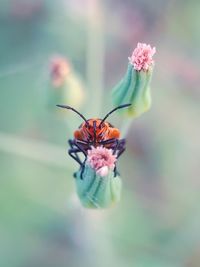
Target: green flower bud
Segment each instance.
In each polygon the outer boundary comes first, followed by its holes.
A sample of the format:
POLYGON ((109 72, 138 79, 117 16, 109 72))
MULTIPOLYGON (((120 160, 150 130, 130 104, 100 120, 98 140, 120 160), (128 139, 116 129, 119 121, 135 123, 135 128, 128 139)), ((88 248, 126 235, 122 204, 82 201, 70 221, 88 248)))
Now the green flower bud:
POLYGON ((75 72, 72 68, 72 67, 66 59, 60 56, 56 56, 58 57, 53 58, 50 66, 50 74, 48 88, 48 106, 51 110, 55 110, 57 112, 62 112, 55 107, 59 103, 69 103, 76 108, 80 108, 82 104, 85 97, 85 94, 81 80, 79 78, 75 72))
POLYGON ((92 168, 89 164, 86 164, 81 178, 81 171, 77 171, 75 181, 76 183, 77 193, 83 206, 87 208, 96 208, 94 209, 103 208, 107 208, 111 206, 115 203, 119 202, 121 194, 121 180, 120 176, 114 177, 114 171, 110 169, 105 176, 102 176, 96 172, 96 170, 92 168))
POLYGON ((112 93, 112 97, 115 107, 127 103, 133 104, 127 109, 122 111, 123 113, 135 118, 139 116, 150 108, 151 104, 150 83, 153 70, 153 66, 154 62, 153 63, 152 57, 155 52, 155 48, 152 49, 149 45, 142 44, 138 44, 137 48, 133 52, 132 56, 129 58, 129 62, 127 71, 123 79, 119 83, 119 84, 114 87, 112 93))

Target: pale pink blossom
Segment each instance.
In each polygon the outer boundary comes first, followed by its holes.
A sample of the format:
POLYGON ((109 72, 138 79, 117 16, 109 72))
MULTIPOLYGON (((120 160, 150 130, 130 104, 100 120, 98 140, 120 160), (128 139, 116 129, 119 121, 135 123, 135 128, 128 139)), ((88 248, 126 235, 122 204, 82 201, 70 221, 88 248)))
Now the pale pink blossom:
POLYGON ((107 175, 108 175, 109 170, 108 166, 104 166, 102 167, 96 171, 97 174, 103 177, 107 175))
POLYGON ((114 155, 112 149, 108 149, 103 147, 92 147, 91 150, 88 150, 87 161, 87 162, 96 172, 98 174, 101 176, 105 176, 108 174, 109 170, 113 170, 115 166, 116 159, 116 155, 114 155))
POLYGON ((155 47, 151 48, 151 46, 144 43, 138 43, 136 48, 134 50, 131 57, 128 58, 130 63, 132 64, 135 70, 139 71, 144 70, 142 71, 147 71, 151 65, 152 66, 154 63, 154 62, 152 58, 156 51, 156 49, 155 47))
POLYGON ((51 80, 54 87, 57 88, 63 85, 68 74, 69 74, 70 70, 70 65, 69 63, 64 57, 60 56, 56 56, 51 59, 50 70, 51 80))

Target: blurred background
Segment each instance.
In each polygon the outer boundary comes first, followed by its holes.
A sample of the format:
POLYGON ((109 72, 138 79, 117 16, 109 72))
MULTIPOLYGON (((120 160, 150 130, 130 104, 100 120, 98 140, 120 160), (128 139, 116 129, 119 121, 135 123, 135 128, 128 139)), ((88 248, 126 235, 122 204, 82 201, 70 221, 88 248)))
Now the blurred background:
MULTIPOLYGON (((199 119, 200 51, 199 16, 200 4, 198 0, 184 1, 110 0, 106 1, 94 0, 0 0, 0 7, 0 251, 0 267, 77 267, 81 266, 186 267, 200 267, 200 261, 200 193, 200 164, 199 119), (71 104, 89 118, 101 116, 112 108, 110 96, 111 89, 123 76, 126 70, 128 58, 139 41, 149 43, 157 49, 155 59, 156 63, 152 83, 153 104, 151 110, 132 122, 127 139, 127 151, 120 160, 119 167, 123 183, 122 201, 109 210, 87 210, 82 208, 76 196, 72 173, 77 170, 77 165, 67 154, 67 140, 73 136, 73 132, 82 122, 73 112, 56 110, 55 104, 71 104)), ((121 123, 116 113, 109 121, 120 128, 121 123)))

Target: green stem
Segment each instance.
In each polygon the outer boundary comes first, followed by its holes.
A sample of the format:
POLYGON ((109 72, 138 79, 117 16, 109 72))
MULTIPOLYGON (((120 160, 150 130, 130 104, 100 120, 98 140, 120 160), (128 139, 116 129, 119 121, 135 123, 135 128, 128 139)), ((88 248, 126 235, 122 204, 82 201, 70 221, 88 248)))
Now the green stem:
POLYGON ((121 130, 121 132, 122 138, 126 138, 131 126, 132 122, 133 122, 133 118, 126 118, 126 119, 122 125, 121 130))
POLYGON ((101 4, 100 0, 90 0, 88 8, 89 9, 88 26, 88 41, 87 48, 88 46, 87 55, 87 78, 89 90, 89 99, 90 103, 88 112, 89 112, 91 117, 91 113, 95 112, 94 116, 100 116, 101 114, 103 91, 104 84, 103 80, 104 54, 105 49, 104 40, 104 35, 103 18, 101 4))
POLYGON ((56 145, 43 142, 36 140, 19 137, 15 135, 0 132, 0 151, 18 156, 24 157, 29 159, 37 161, 44 164, 48 164, 48 165, 57 167, 68 168, 68 170, 72 171, 71 167, 67 165, 65 154, 65 149, 62 148, 56 145))

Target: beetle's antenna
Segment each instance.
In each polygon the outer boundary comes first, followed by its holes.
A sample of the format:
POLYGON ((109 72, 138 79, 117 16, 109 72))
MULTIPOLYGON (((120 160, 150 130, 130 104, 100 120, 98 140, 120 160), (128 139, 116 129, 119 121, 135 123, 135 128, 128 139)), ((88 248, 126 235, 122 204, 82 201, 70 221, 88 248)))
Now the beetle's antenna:
POLYGON ((86 118, 80 113, 75 109, 69 106, 65 105, 56 105, 57 107, 69 109, 73 111, 79 115, 86 123, 89 127, 89 124, 86 118))
POLYGON ((117 107, 112 110, 104 117, 99 125, 99 129, 100 128, 104 121, 114 112, 119 109, 127 107, 131 105, 132 104, 123 104, 125 105, 121 105, 117 107))

